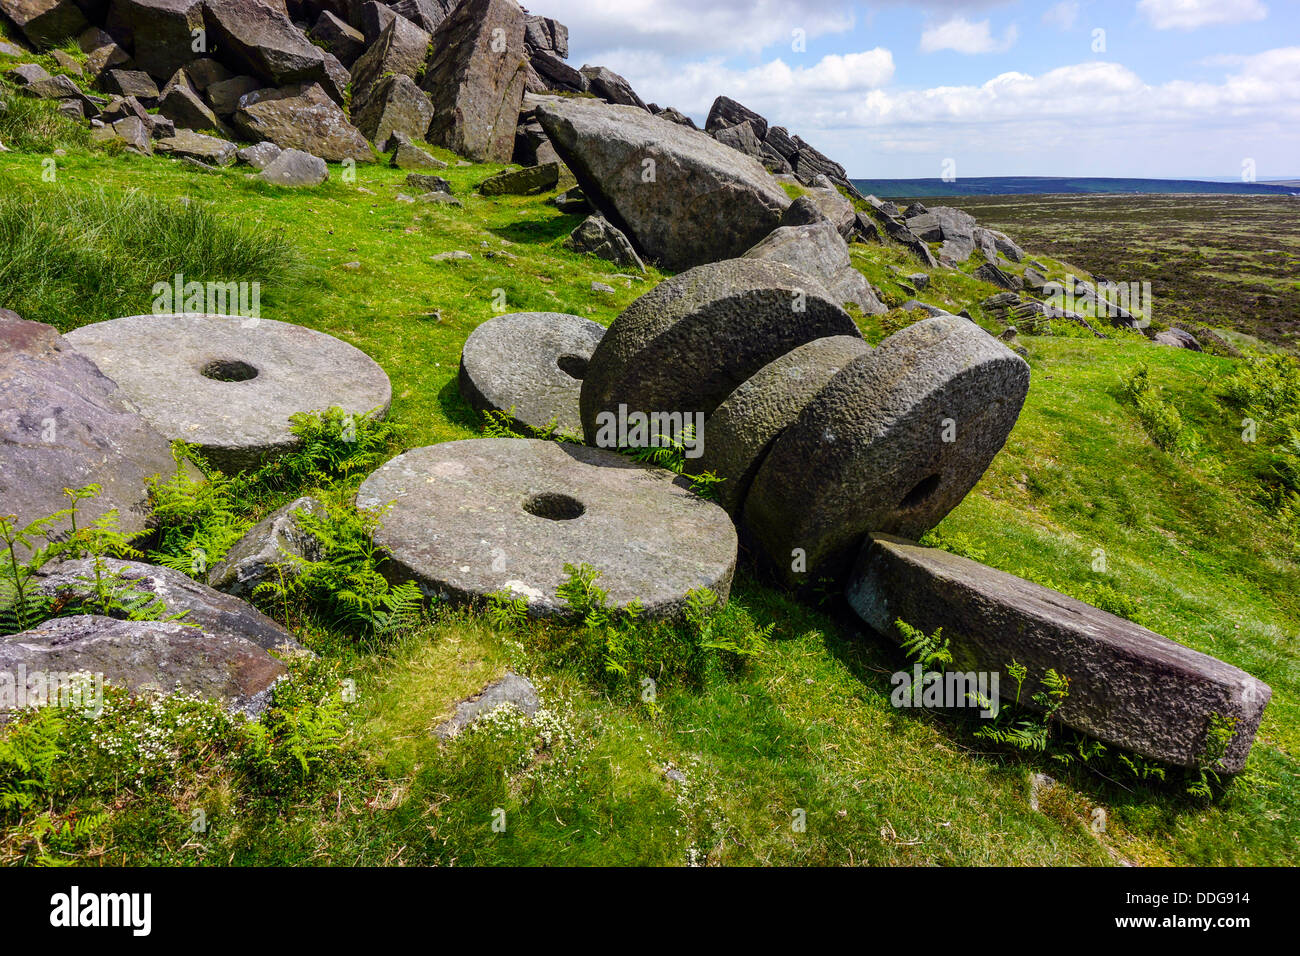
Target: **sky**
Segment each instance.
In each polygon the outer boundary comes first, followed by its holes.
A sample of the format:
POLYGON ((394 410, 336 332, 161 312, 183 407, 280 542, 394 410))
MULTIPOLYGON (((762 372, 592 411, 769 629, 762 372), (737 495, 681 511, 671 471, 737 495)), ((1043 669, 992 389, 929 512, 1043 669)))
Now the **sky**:
POLYGON ((531 0, 530 12, 556 18, 570 28, 570 63, 604 65, 625 76, 645 101, 678 108, 702 124, 716 95, 728 95, 807 140, 861 179, 1027 175, 1266 180, 1300 178, 1300 0, 874 0, 531 0))

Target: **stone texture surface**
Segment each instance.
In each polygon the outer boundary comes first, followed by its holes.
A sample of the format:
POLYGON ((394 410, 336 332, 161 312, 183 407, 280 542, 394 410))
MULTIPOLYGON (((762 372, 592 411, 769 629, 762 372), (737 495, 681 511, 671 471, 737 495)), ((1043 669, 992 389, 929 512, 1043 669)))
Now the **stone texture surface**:
POLYGON ((366 139, 348 120, 343 111, 317 83, 276 89, 267 89, 246 94, 241 100, 234 116, 236 127, 252 141, 269 140, 284 148, 296 148, 335 163, 350 159, 360 162, 372 162, 374 156, 366 139))
MULTIPOLYGON (((205 634, 215 639, 242 638, 265 650, 287 655, 304 653, 305 649, 287 630, 243 600, 216 590, 174 570, 132 561, 104 558, 103 571, 129 583, 133 591, 156 595, 166 605, 166 616, 183 614, 182 622, 202 629, 205 634)), ((80 599, 93 596, 94 560, 84 559, 60 562, 46 567, 34 583, 37 590, 46 595, 80 599)))
POLYGON ((210 569, 208 580, 212 588, 236 597, 250 598, 257 586, 282 572, 289 576, 294 576, 294 558, 315 561, 322 557, 320 542, 304 527, 299 512, 318 517, 325 517, 325 506, 314 497, 304 496, 280 508, 253 527, 233 546, 220 563, 210 569))
POLYGON ((805 586, 823 576, 841 578, 847 571, 865 534, 878 531, 918 537, 939 522, 973 488, 1009 435, 1028 391, 1029 366, 1001 343, 964 317, 948 316, 923 320, 887 338, 876 350, 848 364, 814 397, 774 445, 756 475, 743 514, 767 563, 786 583, 805 586), (795 548, 806 556, 806 570, 792 569, 795 548))
MULTIPOLYGON (((481 193, 486 196, 511 195, 528 195, 548 191, 558 187, 563 167, 559 162, 551 162, 518 170, 507 170, 492 176, 482 182, 479 188, 481 193)), ((572 185, 572 177, 568 180, 572 185)))
POLYGON ((513 672, 508 671, 502 678, 489 684, 476 694, 466 700, 459 702, 453 715, 434 729, 434 735, 442 739, 449 739, 458 735, 482 717, 504 706, 509 706, 529 717, 533 716, 540 707, 540 698, 534 685, 529 679, 513 672))
POLYGON ((209 48, 219 49, 222 59, 244 72, 278 86, 301 83, 318 83, 335 102, 342 103, 349 74, 333 55, 312 44, 304 33, 293 24, 282 6, 276 6, 260 0, 203 0, 204 20, 209 36, 209 48))
POLYGON ((428 132, 428 140, 477 162, 510 162, 514 147, 514 137, 528 73, 528 58, 524 43, 525 14, 513 0, 464 0, 436 30, 421 86, 432 95, 435 115, 428 132))
POLYGON ((423 139, 433 115, 433 108, 428 96, 410 77, 400 74, 384 77, 374 85, 360 106, 354 104, 352 119, 357 129, 383 150, 393 134, 399 132, 414 140, 423 139))
POLYGON ((129 37, 135 65, 159 80, 165 80, 196 57, 193 51, 193 31, 204 29, 203 0, 112 0, 108 23, 109 33, 129 37))
POLYGON ((681 613, 688 591, 709 587, 725 600, 729 592, 737 548, 735 529, 724 509, 691 493, 677 475, 641 465, 617 453, 572 444, 535 440, 488 438, 449 442, 407 452, 384 465, 359 488, 357 507, 373 510, 391 502, 374 540, 391 557, 399 576, 418 580, 428 591, 468 601, 507 589, 528 600, 529 614, 547 617, 564 611, 556 590, 567 580, 564 565, 586 563, 602 573, 597 584, 608 591, 611 606, 641 601, 647 618, 665 618, 681 613))
POLYGON ((611 104, 631 106, 644 111, 648 109, 646 105, 624 77, 603 66, 592 66, 584 65, 579 71, 586 81, 586 87, 589 92, 611 104))
POLYGON ((565 239, 565 247, 581 253, 590 254, 629 268, 634 268, 643 273, 647 270, 630 241, 623 233, 600 216, 589 216, 565 239))
POLYGON ((676 270, 741 255, 774 229, 790 200, 759 162, 716 141, 708 135, 658 117, 636 107, 603 104, 598 101, 574 98, 539 97, 536 115, 556 149, 597 209, 636 244, 644 255, 676 270))
POLYGON ((237 150, 237 158, 240 162, 260 170, 265 169, 283 151, 277 146, 267 140, 254 145, 237 150))
POLYGON ((389 145, 394 149, 390 164, 393 168, 404 169, 444 169, 447 164, 433 156, 424 149, 417 145, 403 133, 395 132, 391 135, 389 145))
MULTIPOLYGON (((170 476, 176 471, 168 441, 146 421, 119 387, 48 325, 20 320, 14 313, 0 310, 0 513, 16 515, 19 528, 62 509, 69 503, 62 489, 100 484, 102 494, 80 504, 81 527, 112 509, 118 510, 121 528, 131 533, 145 529, 148 512, 146 480, 154 475, 170 476)), ((67 530, 66 524, 53 530, 67 530)))
POLYGON ((833 295, 810 277, 783 264, 753 259, 734 259, 701 266, 668 279, 634 302, 614 321, 592 357, 582 390, 581 411, 587 441, 594 442, 598 430, 597 415, 627 406, 628 411, 710 413, 740 384, 773 360, 808 341, 830 335, 860 335, 833 295))
POLYGON ((216 636, 178 622, 135 622, 88 615, 55 619, 25 632, 0 639, 0 669, 12 672, 23 666, 28 671, 102 674, 105 682, 138 694, 180 691, 225 701, 230 709, 255 717, 267 707, 274 684, 287 673, 285 666, 249 640, 235 635, 216 636))
POLYGON ((1070 679, 1070 694, 1056 716, 1068 727, 1154 759, 1190 768, 1205 751, 1206 733, 1212 715, 1236 719, 1236 730, 1220 769, 1238 773, 1243 767, 1271 689, 1242 670, 1062 594, 961 557, 886 535, 873 535, 861 552, 847 587, 848 602, 867 623, 882 634, 897 639, 894 623, 899 618, 929 634, 941 626, 955 657, 951 670, 1002 672, 999 691, 1005 699, 1015 699, 1015 684, 1004 671, 1012 659, 1028 667, 1029 676, 1019 699, 1032 708, 1032 696, 1042 690, 1042 677, 1050 667, 1070 679))
POLYGON ((223 117, 231 117, 237 110, 242 97, 263 88, 261 81, 249 76, 240 75, 215 82, 207 88, 206 95, 214 113, 223 117))
POLYGON ((418 75, 427 57, 431 39, 430 34, 399 15, 387 24, 377 39, 354 64, 352 69, 353 87, 353 110, 358 110, 366 106, 377 84, 388 75, 400 75, 412 79, 418 75))
POLYGON ((159 152, 170 154, 180 158, 191 158, 215 166, 225 166, 233 163, 237 152, 236 144, 220 138, 184 129, 176 131, 174 135, 157 140, 155 147, 159 152))
POLYGON ((387 376, 373 360, 351 345, 312 329, 266 319, 243 319, 232 316, 186 314, 133 316, 85 326, 66 336, 74 346, 95 360, 164 436, 196 444, 224 471, 249 467, 297 445, 288 423, 292 414, 339 406, 350 414, 386 414, 392 393, 387 376))
POLYGON ((87 21, 81 9, 71 0, 0 0, 0 13, 14 24, 34 47, 42 50, 70 37, 75 36, 87 28, 87 21))
POLYGON ((769 363, 730 394, 705 422, 702 456, 685 460, 688 472, 695 475, 710 471, 725 480, 718 488, 717 501, 733 515, 740 513, 754 476, 769 448, 823 386, 849 362, 871 351, 870 346, 858 336, 842 335, 816 339, 769 363))
POLYGON ((780 226, 746 253, 744 257, 783 263, 815 278, 841 302, 857 304, 866 314, 882 314, 888 310, 878 297, 863 274, 853 267, 846 244, 833 223, 823 219, 819 222, 797 226, 780 226))
POLYGON ((468 338, 462 351, 459 375, 460 393, 475 411, 509 411, 515 421, 528 427, 544 429, 554 420, 560 432, 581 436, 582 430, 579 403, 582 380, 593 352, 605 333, 605 328, 590 320, 572 315, 556 313, 518 313, 495 317, 478 326, 468 338))
POLYGON ((268 164, 261 171, 260 178, 271 184, 290 187, 312 187, 320 185, 329 179, 329 172, 324 160, 305 152, 291 148, 282 151, 268 164))
POLYGON ((174 121, 177 128, 198 131, 210 131, 225 139, 232 139, 234 134, 222 120, 218 118, 191 83, 184 69, 177 71, 162 90, 159 105, 159 113, 174 121))
POLYGON ((325 10, 320 15, 308 36, 311 41, 321 44, 328 50, 346 67, 350 69, 366 48, 365 38, 361 32, 342 20, 331 11, 325 10))

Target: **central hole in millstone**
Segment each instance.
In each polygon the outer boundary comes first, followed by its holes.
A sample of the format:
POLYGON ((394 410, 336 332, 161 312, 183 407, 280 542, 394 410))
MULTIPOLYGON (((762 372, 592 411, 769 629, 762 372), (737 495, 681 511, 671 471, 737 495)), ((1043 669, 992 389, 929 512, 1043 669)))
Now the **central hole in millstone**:
POLYGON ((579 501, 571 496, 560 493, 547 492, 534 495, 524 501, 523 510, 535 516, 546 519, 559 521, 576 519, 585 513, 585 506, 579 501))
POLYGON ((940 483, 940 474, 933 474, 919 481, 904 497, 900 503, 900 508, 912 508, 923 504, 937 489, 940 483))
POLYGON ((218 359, 207 363, 200 371, 203 376, 210 379, 223 382, 241 382, 248 381, 258 376, 259 372, 257 368, 243 361, 232 359, 218 359))
POLYGON ((580 380, 584 378, 588 367, 588 360, 580 356, 569 354, 560 356, 557 360, 558 367, 572 378, 580 380))

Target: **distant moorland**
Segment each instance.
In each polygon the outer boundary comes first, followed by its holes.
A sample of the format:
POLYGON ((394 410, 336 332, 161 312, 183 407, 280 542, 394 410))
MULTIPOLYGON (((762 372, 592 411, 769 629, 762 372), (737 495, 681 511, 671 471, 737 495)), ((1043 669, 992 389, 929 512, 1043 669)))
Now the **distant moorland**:
POLYGON ((884 198, 913 197, 927 198, 943 197, 1037 194, 1101 194, 1105 193, 1146 194, 1188 193, 1292 195, 1300 191, 1300 187, 1292 182, 1261 183, 1095 177, 976 177, 958 179, 950 182, 937 178, 903 179, 853 180, 856 187, 864 193, 884 198))

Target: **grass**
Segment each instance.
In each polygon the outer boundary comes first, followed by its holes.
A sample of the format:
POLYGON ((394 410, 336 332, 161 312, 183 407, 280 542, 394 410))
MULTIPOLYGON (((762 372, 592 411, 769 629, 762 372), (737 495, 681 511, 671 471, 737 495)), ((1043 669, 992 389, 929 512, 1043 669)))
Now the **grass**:
MULTIPOLYGON (((1238 363, 1119 336, 1110 341, 1070 335, 1021 338, 1034 371, 1028 401, 1008 444, 973 493, 934 532, 939 544, 1113 607, 1175 640, 1245 668, 1275 689, 1245 776, 1209 803, 1187 796, 1176 773, 1165 783, 1106 778, 1084 765, 1003 751, 974 737, 972 724, 949 715, 892 707, 889 676, 908 664, 896 646, 860 628, 838 603, 808 607, 739 573, 731 607, 769 637, 748 665, 660 681, 652 706, 629 684, 612 684, 543 628, 496 626, 483 616, 447 609, 399 641, 362 645, 310 618, 299 621, 299 637, 356 686, 334 772, 284 798, 270 798, 229 762, 183 760, 169 780, 50 790, 45 809, 59 818, 105 812, 104 824, 55 852, 83 863, 386 864, 827 864, 926 865, 1295 864, 1300 843, 1300 669, 1294 635, 1300 630, 1300 569, 1294 544, 1252 496, 1254 459, 1240 441, 1240 417, 1214 399, 1216 386, 1238 363), (461 699, 510 668, 536 680, 547 712, 538 728, 504 719, 447 745, 428 733, 461 699), (1200 438, 1190 455, 1171 455, 1153 442, 1123 385, 1144 364, 1150 386, 1200 438), (1032 809, 1030 776, 1046 772, 1060 782, 1032 809), (195 835, 188 823, 203 808, 211 828, 195 835), (1101 834, 1088 825, 1099 806, 1109 821, 1101 834), (1106 572, 1093 571, 1096 550, 1106 553, 1106 572)), ((392 419, 406 427, 406 447, 474 436, 479 426, 455 388, 458 353, 467 335, 504 301, 507 311, 570 311, 606 323, 663 275, 621 279, 613 265, 566 251, 560 241, 578 223, 536 197, 480 198, 473 188, 502 166, 452 166, 445 173, 464 209, 399 202, 405 175, 382 166, 361 166, 350 184, 337 166, 322 189, 298 193, 252 182, 240 168, 202 175, 170 160, 70 150, 45 183, 39 150, 0 156, 0 304, 63 328, 148 308, 151 283, 181 270, 188 278, 262 281, 263 314, 333 333, 375 357, 394 381, 392 419), (470 251, 469 261, 433 261, 440 251, 470 251), (10 249, 24 256, 25 270, 4 268, 10 249)), ((921 299, 984 318, 977 303, 995 290, 968 272, 937 269, 921 299)), ((854 246, 853 260, 889 297, 906 295, 897 280, 920 266, 892 247, 854 246)), ((11 827, 0 844, 4 859, 37 859, 30 836, 11 827)), ((872 342, 886 331, 875 316, 860 319, 872 342)), ((1070 270, 1062 259, 1044 259, 1054 274, 1070 270)))

